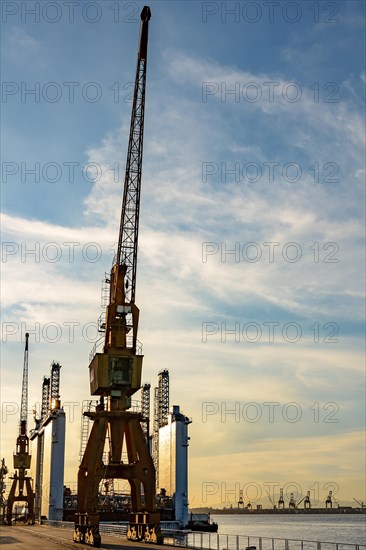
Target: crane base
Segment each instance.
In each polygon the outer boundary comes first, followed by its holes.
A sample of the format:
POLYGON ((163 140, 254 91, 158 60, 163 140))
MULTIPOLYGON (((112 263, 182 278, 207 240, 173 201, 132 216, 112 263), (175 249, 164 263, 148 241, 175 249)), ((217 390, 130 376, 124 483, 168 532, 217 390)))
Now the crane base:
POLYGON ((127 539, 136 542, 144 542, 154 544, 163 544, 164 538, 161 531, 160 522, 160 514, 156 513, 139 512, 130 514, 129 524, 127 534, 127 539))
MULTIPOLYGON (((161 530, 160 521, 160 513, 139 512, 130 514, 127 536, 128 541, 143 542, 153 544, 163 544, 164 537, 161 530)), ((76 514, 75 521, 75 526, 73 534, 73 541, 93 547, 101 548, 101 537, 99 531, 99 514, 76 514)))
POLYGON ((25 522, 32 525, 35 523, 34 504, 34 499, 35 497, 31 485, 31 478, 27 476, 24 476, 24 472, 21 471, 19 478, 16 472, 13 478, 13 481, 7 502, 6 517, 6 522, 8 526, 12 525, 14 502, 26 502, 28 505, 28 516, 25 522), (24 486, 26 490, 26 494, 24 491, 24 486))
POLYGON ((75 520, 75 526, 73 534, 73 540, 75 543, 79 543, 98 548, 100 548, 101 544, 101 537, 99 531, 99 514, 77 514, 75 520))

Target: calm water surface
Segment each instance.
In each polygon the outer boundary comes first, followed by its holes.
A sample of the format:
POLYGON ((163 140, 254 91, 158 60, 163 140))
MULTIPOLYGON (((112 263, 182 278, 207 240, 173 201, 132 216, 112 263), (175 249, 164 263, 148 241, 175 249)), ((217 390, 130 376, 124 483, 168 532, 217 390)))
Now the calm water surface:
POLYGON ((238 535, 248 535, 260 537, 266 537, 296 539, 357 544, 366 544, 366 515, 336 515, 320 514, 318 515, 289 515, 285 516, 263 515, 211 515, 212 520, 217 522, 219 526, 219 533, 238 535))

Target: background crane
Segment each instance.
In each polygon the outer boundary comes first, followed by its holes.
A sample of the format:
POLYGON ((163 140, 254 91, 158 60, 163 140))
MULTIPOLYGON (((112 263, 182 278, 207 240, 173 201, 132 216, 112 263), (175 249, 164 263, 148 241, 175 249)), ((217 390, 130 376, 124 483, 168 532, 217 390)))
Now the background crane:
POLYGON ((4 495, 6 488, 5 480, 6 476, 8 473, 8 469, 6 465, 5 464, 5 459, 3 458, 1 462, 0 471, 0 499, 1 517, 1 521, 5 522, 4 521, 6 510, 6 501, 4 497, 4 495))
POLYGON ((142 357, 140 347, 137 339, 139 311, 135 303, 138 236, 142 164, 148 32, 151 10, 147 5, 141 11, 141 27, 126 167, 117 254, 108 281, 110 285, 109 300, 106 310, 106 318, 103 327, 105 334, 103 353, 96 353, 89 366, 91 394, 100 396, 100 401, 95 411, 84 412, 94 423, 79 467, 77 508, 73 541, 100 547, 101 539, 99 531, 98 492, 101 480, 126 479, 130 482, 132 510, 127 535, 129 539, 157 543, 162 542, 159 514, 155 510, 155 470, 142 425, 146 420, 141 413, 129 411, 131 404, 131 396, 141 388, 142 357), (107 439, 109 443, 109 459, 103 463, 103 452, 107 439), (127 452, 122 461, 124 446, 127 452))
POLYGON ((283 488, 280 488, 280 496, 278 502, 278 509, 285 509, 285 503, 283 495, 283 488))
POLYGON ((16 451, 14 455, 14 469, 16 470, 13 477, 13 481, 7 501, 7 507, 6 518, 8 526, 12 524, 13 505, 17 501, 28 503, 28 513, 27 515, 28 523, 34 523, 34 495, 31 484, 31 477, 27 476, 27 469, 29 469, 31 464, 31 456, 29 452, 29 439, 27 435, 28 392, 28 347, 29 333, 25 334, 25 346, 23 367, 23 371, 20 418, 19 430, 19 434, 16 441, 16 451))

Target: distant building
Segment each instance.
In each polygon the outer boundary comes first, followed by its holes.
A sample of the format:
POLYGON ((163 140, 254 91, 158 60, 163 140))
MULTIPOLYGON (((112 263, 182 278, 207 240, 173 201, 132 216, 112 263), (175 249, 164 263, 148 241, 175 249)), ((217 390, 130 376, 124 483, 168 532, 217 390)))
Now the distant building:
POLYGON ((158 491, 165 489, 167 494, 172 497, 175 511, 175 519, 181 522, 183 526, 187 526, 188 522, 188 447, 189 443, 188 430, 188 426, 192 421, 180 412, 180 406, 174 405, 168 415, 166 425, 159 428, 158 443, 158 472, 157 487, 158 491))

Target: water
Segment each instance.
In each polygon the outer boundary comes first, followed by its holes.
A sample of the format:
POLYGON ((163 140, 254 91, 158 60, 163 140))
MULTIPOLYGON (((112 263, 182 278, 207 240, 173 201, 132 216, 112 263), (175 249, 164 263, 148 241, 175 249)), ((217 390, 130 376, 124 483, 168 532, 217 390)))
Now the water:
POLYGON ((366 516, 362 514, 356 515, 331 515, 327 514, 297 515, 236 515, 212 515, 211 519, 219 524, 218 533, 223 534, 294 539, 331 542, 339 543, 366 544, 366 516))

